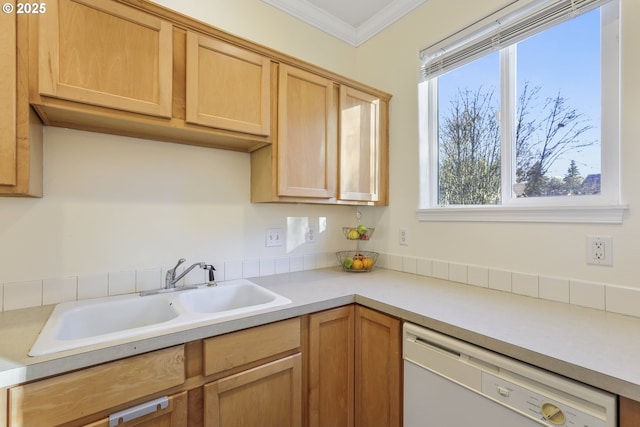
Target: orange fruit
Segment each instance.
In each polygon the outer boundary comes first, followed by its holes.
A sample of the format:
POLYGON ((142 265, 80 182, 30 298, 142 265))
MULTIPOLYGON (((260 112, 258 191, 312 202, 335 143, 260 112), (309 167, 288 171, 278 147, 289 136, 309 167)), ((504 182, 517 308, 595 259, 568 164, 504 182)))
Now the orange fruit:
POLYGON ((354 259, 353 262, 352 269, 357 270, 361 270, 363 267, 363 261, 359 259, 354 259))
POLYGON ((368 257, 366 257, 362 259, 363 269, 368 270, 373 266, 373 259, 368 257))

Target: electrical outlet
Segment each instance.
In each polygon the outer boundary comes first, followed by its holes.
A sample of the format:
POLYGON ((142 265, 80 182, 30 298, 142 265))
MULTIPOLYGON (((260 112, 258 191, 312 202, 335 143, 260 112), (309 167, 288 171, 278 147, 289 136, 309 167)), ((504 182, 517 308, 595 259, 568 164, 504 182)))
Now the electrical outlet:
POLYGON ((595 265, 613 265, 612 250, 612 236, 587 236, 587 263, 595 265))
POLYGON ((308 243, 316 243, 317 237, 317 231, 315 226, 311 225, 307 227, 307 230, 305 234, 305 242, 308 243))
POLYGON ((399 244, 405 246, 409 246, 409 233, 408 228, 400 228, 399 233, 399 244))
POLYGON ((265 236, 265 247, 275 247, 282 246, 284 243, 283 231, 282 228, 275 228, 271 229, 267 229, 265 236))

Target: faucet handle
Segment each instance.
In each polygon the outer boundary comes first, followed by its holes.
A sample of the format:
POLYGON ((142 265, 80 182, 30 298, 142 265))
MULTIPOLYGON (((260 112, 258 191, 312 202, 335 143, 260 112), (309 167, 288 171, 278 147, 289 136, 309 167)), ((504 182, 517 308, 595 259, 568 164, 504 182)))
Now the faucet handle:
POLYGON ((186 261, 186 259, 184 258, 180 258, 175 266, 172 270, 174 272, 174 276, 176 270, 180 265, 186 261))
POLYGON ((165 286, 170 287, 169 284, 175 279, 176 275, 176 271, 179 266, 187 260, 184 258, 180 258, 174 268, 167 270, 165 280, 165 286))

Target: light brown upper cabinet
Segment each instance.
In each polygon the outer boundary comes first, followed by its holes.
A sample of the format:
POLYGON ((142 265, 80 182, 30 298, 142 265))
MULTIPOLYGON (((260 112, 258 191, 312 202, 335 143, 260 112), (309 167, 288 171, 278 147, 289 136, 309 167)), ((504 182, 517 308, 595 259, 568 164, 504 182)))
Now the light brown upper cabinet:
POLYGON ((278 196, 327 199, 334 198, 336 193, 336 165, 337 147, 336 106, 334 100, 334 85, 331 80, 291 66, 281 64, 279 72, 278 117, 278 196))
POLYGON ((272 146, 252 152, 251 167, 252 202, 298 202, 336 204, 388 205, 388 107, 389 95, 374 90, 366 91, 284 64, 280 64, 278 94, 278 131, 272 146))
POLYGON ((186 59, 186 122, 251 134, 269 136, 271 127, 270 71, 271 63, 269 58, 222 41, 192 32, 187 32, 186 59))
POLYGON ((29 99, 44 124, 135 137, 248 152, 271 143, 270 131, 272 127, 270 98, 276 89, 270 80, 271 62, 266 55, 258 54, 252 45, 225 33, 151 2, 123 0, 52 0, 47 3, 47 13, 30 16, 33 27, 29 34, 29 60, 35 65, 29 72, 29 99))
MULTIPOLYGON (((0 67, 3 71, 3 77, 0 81, 0 155, 0 195, 17 196, 42 196, 42 127, 36 115, 29 107, 28 82, 28 61, 26 44, 28 43, 28 18, 25 14, 3 13, 0 18, 0 67)), ((14 6, 16 2, 10 1, 14 6)))
POLYGON ((47 11, 40 16, 39 41, 39 73, 38 86, 39 94, 88 104, 167 118, 171 117, 173 52, 172 47, 172 26, 169 22, 130 7, 108 0, 60 0, 47 3, 47 11))
POLYGON ((316 74, 285 64, 280 64, 278 83, 278 119, 277 134, 273 145, 253 152, 251 160, 252 202, 292 201, 305 201, 313 203, 329 203, 335 200, 336 193, 337 147, 337 88, 331 80, 316 74))
POLYGON ((344 201, 377 202, 381 204, 387 204, 387 168, 388 162, 386 102, 379 97, 347 86, 343 85, 340 88, 340 107, 341 111, 340 124, 339 181, 339 199, 344 201))
POLYGON ((251 201, 337 204, 388 205, 388 94, 308 63, 230 34, 146 0, 48 0, 45 13, 27 15, 3 14, 0 41, 0 65, 9 73, 0 85, 2 111, 7 112, 0 120, 0 125, 8 131, 0 135, 0 195, 42 195, 42 124, 97 132, 231 150, 251 153, 251 201))

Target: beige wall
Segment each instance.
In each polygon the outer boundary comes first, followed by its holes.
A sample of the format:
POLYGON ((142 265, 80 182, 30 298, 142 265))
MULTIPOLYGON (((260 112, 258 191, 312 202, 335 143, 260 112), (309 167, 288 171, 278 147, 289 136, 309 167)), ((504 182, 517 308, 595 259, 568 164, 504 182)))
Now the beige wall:
POLYGON ((415 219, 418 203, 418 128, 416 88, 419 50, 510 2, 503 0, 430 0, 357 50, 357 77, 393 94, 390 118, 390 148, 391 203, 389 209, 375 209, 375 214, 388 231, 382 251, 410 257, 422 257, 529 273, 580 279, 640 288, 637 272, 640 238, 640 218, 635 211, 640 198, 638 162, 640 158, 638 139, 640 132, 640 97, 640 58, 636 44, 640 37, 640 1, 622 0, 621 18, 622 24, 621 115, 622 187, 623 201, 630 206, 629 216, 622 225, 473 223, 419 222, 415 219), (614 267, 586 265, 586 235, 613 235, 614 267), (398 245, 399 227, 409 227, 411 246, 405 247, 398 245))
MULTIPOLYGON (((291 204, 250 204, 250 154, 54 128, 45 128, 45 197, 40 199, 0 198, 0 284, 55 278, 170 267, 181 257, 186 257, 188 262, 205 261, 213 263, 224 274, 224 262, 270 258, 301 257, 308 254, 329 254, 345 248, 340 226, 356 222, 354 207, 328 207, 291 204), (280 248, 265 248, 265 229, 274 227, 289 229, 287 245, 280 248), (327 229, 321 230, 316 244, 305 244, 302 224, 308 221, 320 228, 320 217, 326 217, 327 229)), ((233 33, 344 74, 353 76, 355 60, 353 48, 282 13, 258 0, 199 1, 163 0, 162 4, 233 33)), ((318 261, 319 266, 329 262, 331 258, 318 261)))
MULTIPOLYGON (((329 253, 346 247, 339 228, 355 221, 355 208, 296 205, 254 205, 249 202, 249 158, 247 154, 53 128, 45 129, 45 198, 36 200, 0 198, 0 283, 172 265, 178 257, 214 262, 300 254, 329 253), (270 249, 264 248, 264 230, 269 227, 287 228, 287 218, 307 218, 316 224, 319 217, 327 217, 327 228, 316 245, 292 243, 289 247, 270 249)), ((418 50, 509 2, 505 0, 432 0, 356 49, 272 8, 259 0, 163 0, 158 2, 225 30, 388 91, 394 95, 391 104, 390 140, 391 206, 364 209, 365 221, 379 228, 371 244, 381 251, 408 257, 422 257, 460 263, 639 287, 635 270, 640 223, 633 209, 640 196, 635 161, 640 158, 636 137, 640 133, 638 115, 640 60, 635 41, 640 39, 640 2, 623 0, 622 137, 623 198, 631 206, 629 218, 619 226, 591 225, 469 223, 420 223, 415 219, 418 200, 417 84, 418 50), (585 238, 589 233, 614 236, 614 267, 587 266, 585 262, 585 238), (409 227, 411 244, 408 248, 398 244, 398 228, 409 227)))

